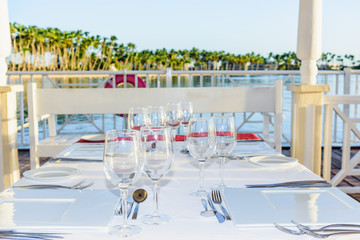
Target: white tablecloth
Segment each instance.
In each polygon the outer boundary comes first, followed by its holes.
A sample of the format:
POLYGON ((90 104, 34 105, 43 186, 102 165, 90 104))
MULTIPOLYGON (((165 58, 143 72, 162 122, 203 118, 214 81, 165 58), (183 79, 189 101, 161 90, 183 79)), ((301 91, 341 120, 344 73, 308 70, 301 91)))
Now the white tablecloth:
MULTIPOLYGON (((312 238, 306 235, 294 236, 282 232, 272 227, 235 227, 230 220, 220 224, 215 217, 207 218, 200 216, 200 211, 204 209, 199 198, 190 197, 189 193, 198 188, 199 181, 198 177, 199 173, 198 164, 191 156, 177 153, 171 170, 160 182, 159 207, 160 213, 165 213, 172 218, 170 223, 156 226, 142 224, 140 219, 142 215, 152 213, 154 208, 153 203, 152 182, 143 175, 139 181, 129 190, 130 195, 136 188, 145 188, 148 192, 148 199, 140 205, 138 221, 130 220, 130 223, 137 224, 144 230, 139 234, 129 239, 158 239, 168 240, 179 239, 183 240, 196 239, 216 240, 223 239, 262 239, 266 240, 273 239, 294 239, 299 240, 312 238)), ((261 167, 247 161, 235 160, 227 160, 225 168, 225 184, 234 187, 243 187, 248 184, 279 182, 297 180, 314 180, 320 178, 298 163, 287 167, 261 167)), ((58 182, 57 184, 70 185, 82 179, 95 182, 91 189, 115 189, 105 178, 101 162, 65 162, 61 163, 49 163, 42 167, 61 166, 69 166, 77 168, 81 171, 80 175, 67 180, 58 182)), ((115 239, 104 230, 94 230, 90 229, 82 230, 63 230, 72 234, 64 235, 64 239, 115 239)), ((206 162, 205 173, 205 187, 209 190, 211 186, 219 183, 218 159, 212 158, 206 162)), ((23 178, 15 184, 34 184, 39 182, 23 178)), ((246 151, 248 142, 238 146, 235 152, 246 151)), ((121 223, 122 217, 115 216, 111 224, 121 223)), ((266 143, 260 142, 257 148, 269 149, 266 143)))

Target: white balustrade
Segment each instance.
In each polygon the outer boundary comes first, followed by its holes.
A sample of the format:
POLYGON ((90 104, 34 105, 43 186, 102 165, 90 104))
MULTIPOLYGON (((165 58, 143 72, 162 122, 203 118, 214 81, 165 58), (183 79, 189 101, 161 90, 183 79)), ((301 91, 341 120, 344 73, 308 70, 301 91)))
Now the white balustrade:
MULTIPOLYGON (((265 86, 272 85, 275 79, 283 80, 287 84, 300 82, 300 70, 283 71, 277 70, 235 71, 215 71, 211 70, 197 71, 179 71, 175 70, 167 71, 127 71, 43 71, 33 72, 29 71, 9 72, 7 74, 9 84, 19 84, 24 85, 29 81, 38 83, 41 87, 45 88, 80 87, 101 88, 105 86, 106 82, 111 82, 116 86, 114 76, 118 74, 132 74, 141 77, 145 83, 147 87, 192 87, 196 84, 196 87, 219 86, 219 87, 238 86, 258 86, 259 84, 265 86), (171 79, 174 85, 165 84, 171 79), (264 81, 258 79, 265 79, 264 81)), ((318 82, 330 85, 331 89, 330 95, 343 94, 359 94, 359 70, 331 71, 333 70, 320 70, 318 76, 318 82)), ((20 147, 27 147, 28 145, 26 122, 24 111, 26 110, 23 93, 19 93, 18 99, 19 125, 18 129, 19 133, 18 143, 20 147)), ((115 115, 109 124, 102 115, 100 122, 96 123, 90 119, 91 124, 95 124, 93 133, 98 132, 96 129, 104 130, 108 124, 113 125, 109 128, 115 128, 123 125, 123 119, 115 115)), ((334 121, 335 126, 333 133, 333 144, 340 144, 342 141, 342 124, 336 117, 334 121)), ((256 116, 251 116, 251 112, 240 116, 242 123, 237 127, 255 126, 259 121, 256 116)), ((284 114, 291 112, 291 106, 286 105, 290 94, 284 89, 284 114)), ((290 131, 285 131, 286 135, 283 133, 283 142, 285 145, 290 143, 290 131)), ((284 127, 290 126, 290 116, 286 116, 284 120, 284 127)), ((52 132, 47 133, 45 121, 42 125, 43 136, 52 132)), ((356 107, 351 109, 353 111, 358 111, 356 107)), ((352 142, 360 142, 357 138, 352 142)), ((267 115, 263 118, 267 121, 267 115)), ((134 84, 139 84, 136 80, 134 84)))
MULTIPOLYGON (((350 107, 360 105, 360 96, 352 95, 337 95, 332 96, 328 95, 323 97, 323 103, 325 107, 324 120, 324 143, 323 166, 323 178, 328 181, 334 186, 336 186, 348 176, 353 176, 360 175, 360 169, 357 169, 357 166, 360 162, 360 152, 357 152, 352 158, 351 155, 352 139, 355 138, 360 139, 360 128, 359 130, 360 117, 350 112, 346 112, 350 107), (341 167, 339 171, 335 176, 331 178, 331 160, 332 148, 333 146, 331 140, 333 136, 333 119, 338 118, 343 122, 342 138, 343 140, 341 151, 342 151, 341 167)), ((360 193, 360 187, 339 187, 342 191, 349 193, 360 193)))

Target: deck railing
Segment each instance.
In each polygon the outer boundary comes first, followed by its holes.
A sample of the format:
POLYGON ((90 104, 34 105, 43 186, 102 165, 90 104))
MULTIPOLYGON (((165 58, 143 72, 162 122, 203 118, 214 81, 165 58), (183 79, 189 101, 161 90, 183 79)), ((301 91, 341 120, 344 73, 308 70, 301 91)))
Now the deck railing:
MULTIPOLYGON (((360 138, 360 131, 359 127, 360 121, 360 116, 357 115, 358 111, 356 110, 360 104, 360 96, 352 95, 328 95, 323 97, 324 110, 324 138, 323 169, 322 174, 323 178, 328 181, 334 186, 336 186, 349 176, 360 175, 360 169, 356 168, 360 161, 360 152, 358 152, 352 157, 351 150, 354 139, 359 140, 360 138), (341 166, 339 171, 333 176, 331 176, 332 155, 332 139, 335 137, 333 133, 334 123, 335 118, 342 123, 343 130, 341 134, 343 139, 341 151, 342 151, 341 166)), ((360 187, 340 187, 344 192, 351 193, 359 192, 360 187)))
MULTIPOLYGON (((168 69, 164 71, 69 71, 7 72, 8 84, 22 84, 26 85, 27 82, 37 82, 39 87, 46 88, 61 88, 65 87, 78 88, 101 88, 109 84, 115 87, 118 83, 115 75, 124 75, 122 86, 127 88, 129 84, 139 88, 138 76, 144 81, 147 87, 222 87, 255 86, 266 86, 273 85, 274 80, 283 80, 285 84, 300 83, 300 72, 296 70, 292 71, 261 71, 259 70, 249 71, 180 71, 168 69), (134 84, 130 84, 128 78, 132 75, 135 80, 134 84)), ((81 122, 88 125, 89 132, 105 132, 107 128, 117 128, 126 126, 126 119, 117 115, 112 116, 84 116, 80 117, 68 116, 64 116, 58 119, 59 126, 58 133, 63 134, 83 133, 70 128, 64 127, 70 125, 75 122, 81 122)), ((318 78, 318 84, 329 84, 331 88, 329 95, 348 94, 359 94, 359 77, 360 71, 347 69, 344 71, 319 71, 318 78)), ((26 112, 26 92, 19 93, 18 102, 19 131, 18 143, 19 147, 28 147, 26 112)), ((248 113, 235 116, 240 120, 238 124, 238 131, 263 132, 259 128, 260 124, 263 120, 263 116, 255 115, 251 113, 248 113)), ((284 130, 283 141, 284 145, 289 144, 291 123, 291 93, 284 88, 284 103, 283 110, 285 118, 283 126, 284 130)), ((334 124, 332 144, 338 144, 342 142, 342 131, 343 125, 335 117, 334 124)), ((42 123, 44 137, 48 134, 44 118, 42 123)), ((353 111, 356 115, 359 111, 355 108, 349 108, 345 111, 353 111)))

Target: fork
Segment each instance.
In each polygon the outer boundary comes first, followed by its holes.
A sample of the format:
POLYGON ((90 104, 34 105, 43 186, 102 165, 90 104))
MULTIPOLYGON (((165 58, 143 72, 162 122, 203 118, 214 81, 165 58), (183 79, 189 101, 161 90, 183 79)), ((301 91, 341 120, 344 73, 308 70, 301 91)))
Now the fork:
POLYGON ((212 199, 214 203, 219 205, 227 220, 231 220, 231 218, 229 214, 225 208, 224 208, 222 204, 222 200, 221 195, 219 190, 213 190, 212 193, 212 199))
POLYGON ((310 236, 317 238, 326 238, 335 235, 355 234, 360 234, 360 231, 348 230, 338 230, 337 232, 327 233, 317 233, 313 230, 310 230, 309 228, 299 225, 298 228, 305 233, 310 236))
POLYGON ((302 225, 292 221, 298 228, 300 230, 294 230, 287 228, 284 227, 276 223, 273 223, 274 225, 277 229, 289 234, 298 235, 302 235, 307 233, 303 230, 305 229, 312 232, 336 232, 340 233, 355 232, 360 233, 360 231, 355 230, 351 229, 336 229, 337 226, 338 227, 344 226, 347 227, 359 227, 359 225, 345 224, 333 224, 327 225, 323 227, 316 229, 311 229, 307 226, 302 225), (335 227, 335 228, 331 228, 331 227, 335 227))
MULTIPOLYGON (((335 228, 330 230, 330 231, 332 230, 345 231, 342 229, 335 229, 339 227, 344 227, 359 228, 360 231, 360 225, 356 224, 330 224, 322 227, 318 229, 312 229, 308 226, 303 225, 294 221, 295 220, 291 220, 291 222, 297 226, 299 228, 305 228, 313 231, 315 230, 324 231, 331 228, 335 228)), ((353 229, 349 230, 345 230, 348 231, 353 231, 353 229)))
POLYGON ((84 184, 85 182, 85 180, 83 180, 78 183, 72 186, 68 186, 51 184, 43 184, 25 185, 21 185, 11 186, 14 188, 23 188, 28 189, 26 188, 43 189, 57 189, 59 188, 77 190, 82 190, 89 187, 93 185, 93 182, 87 183, 89 184, 84 184))

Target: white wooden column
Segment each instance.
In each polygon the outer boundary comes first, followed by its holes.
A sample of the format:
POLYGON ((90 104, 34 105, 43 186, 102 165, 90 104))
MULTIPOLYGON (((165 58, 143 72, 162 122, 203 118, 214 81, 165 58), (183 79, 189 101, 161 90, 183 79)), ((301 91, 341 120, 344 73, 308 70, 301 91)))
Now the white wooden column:
POLYGON ((7 0, 0 0, 0 127, 0 170, 0 190, 1 190, 11 185, 20 178, 18 158, 17 143, 16 136, 17 138, 16 93, 24 90, 22 85, 16 85, 10 86, 6 84, 6 79, 7 65, 5 59, 10 55, 11 51, 10 26, 9 27, 8 7, 7 0))
POLYGON ((322 0, 300 0, 298 29, 297 56, 302 62, 300 70, 301 78, 301 85, 288 85, 286 89, 292 91, 292 117, 291 156, 297 158, 300 163, 304 163, 315 173, 320 175, 321 163, 322 107, 322 99, 323 93, 329 91, 329 85, 316 85, 318 69, 315 61, 321 57, 321 50, 322 6, 322 0), (312 111, 307 111, 310 104, 312 111), (311 124, 306 123, 311 119, 311 124), (310 112, 312 116, 306 116, 310 112))
POLYGON ((7 65, 5 61, 5 58, 10 55, 11 49, 10 29, 9 22, 8 11, 8 7, 7 0, 0 0, 0 85, 6 85, 6 79, 7 65))
POLYGON ((302 62, 300 70, 301 76, 301 84, 316 84, 316 80, 318 69, 315 61, 321 57, 322 25, 322 0, 300 0, 299 13, 298 31, 297 46, 297 56, 302 62))
POLYGON ((17 142, 17 134, 16 97, 17 92, 23 91, 23 85, 7 85, 5 86, 0 86, 0 93, 1 131, 2 152, 0 156, 0 160, 2 171, 0 174, 2 182, 2 186, 0 188, 6 188, 16 182, 20 178, 18 157, 17 142))

